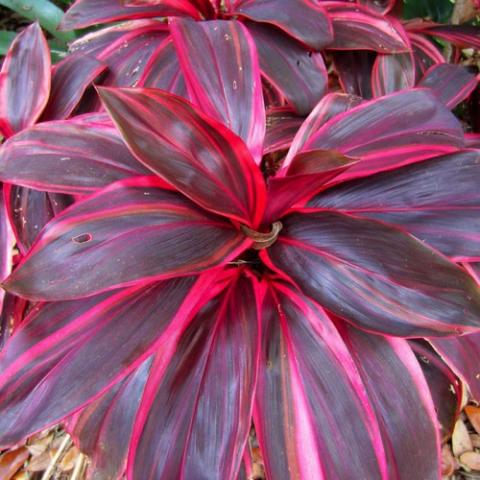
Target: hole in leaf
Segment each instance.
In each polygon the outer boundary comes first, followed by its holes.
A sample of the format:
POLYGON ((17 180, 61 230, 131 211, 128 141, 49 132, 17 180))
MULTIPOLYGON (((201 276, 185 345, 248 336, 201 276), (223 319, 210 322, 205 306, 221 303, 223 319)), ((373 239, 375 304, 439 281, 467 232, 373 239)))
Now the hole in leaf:
POLYGON ((85 233, 76 236, 72 238, 72 241, 76 243, 81 244, 86 243, 91 241, 93 237, 92 236, 90 233, 85 233))

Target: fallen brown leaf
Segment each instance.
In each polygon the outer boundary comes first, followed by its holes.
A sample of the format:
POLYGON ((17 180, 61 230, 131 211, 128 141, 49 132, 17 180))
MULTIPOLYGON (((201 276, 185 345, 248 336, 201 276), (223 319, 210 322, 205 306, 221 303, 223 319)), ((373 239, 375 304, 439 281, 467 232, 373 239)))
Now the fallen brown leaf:
POLYGON ((79 456, 80 452, 76 446, 72 446, 65 454, 62 459, 58 465, 61 470, 65 472, 73 470, 74 467, 78 456, 79 456))
POLYGON ((455 456, 459 457, 462 453, 473 450, 473 445, 468 432, 467 428, 462 420, 458 419, 455 425, 452 437, 452 449, 455 456))
POLYGON ((22 466, 28 458, 29 454, 28 450, 24 447, 17 448, 18 449, 6 452, 0 456, 0 478, 3 480, 10 480, 15 474, 22 466))
POLYGON ((462 465, 463 465, 469 469, 473 470, 480 471, 480 453, 471 451, 469 452, 464 452, 459 458, 460 461, 462 465))
POLYGON ((32 472, 37 472, 44 471, 48 466, 51 460, 51 454, 47 451, 35 457, 32 457, 31 461, 27 464, 27 471, 32 472))
POLYGON ((464 410, 471 424, 477 433, 478 434, 480 434, 480 407, 479 407, 472 405, 467 405, 464 410))

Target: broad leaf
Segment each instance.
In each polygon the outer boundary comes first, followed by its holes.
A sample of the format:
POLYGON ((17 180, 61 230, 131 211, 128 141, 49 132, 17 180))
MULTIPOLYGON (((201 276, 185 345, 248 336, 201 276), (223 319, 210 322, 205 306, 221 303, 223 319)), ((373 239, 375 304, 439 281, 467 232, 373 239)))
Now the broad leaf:
POLYGON ((19 295, 33 299, 56 300, 79 298, 121 286, 152 282, 155 280, 196 273, 228 262, 249 246, 249 241, 229 223, 196 207, 192 202, 176 192, 164 189, 164 184, 154 177, 138 177, 118 182, 74 205, 50 222, 44 230, 33 248, 6 282, 5 287, 19 295))
MULTIPOLYGON (((52 315, 45 315, 42 322, 35 321, 43 340, 26 349, 23 342, 31 342, 30 336, 25 339, 25 329, 17 332, 7 344, 0 357, 3 372, 0 381, 0 445, 4 446, 17 442, 26 436, 55 423, 99 396, 107 389, 141 365, 146 358, 170 342, 174 343, 187 324, 200 299, 205 296, 214 278, 209 275, 197 278, 191 277, 170 280, 138 288, 126 289, 95 304, 92 298, 82 302, 91 308, 68 309, 68 320, 60 330, 55 326, 49 336, 40 330, 46 322, 51 324, 52 315)), ((58 311, 57 302, 50 308, 58 311)), ((30 321, 25 328, 29 330, 30 321)))
POLYGON ((386 479, 386 466, 382 442, 376 418, 369 403, 357 369, 344 343, 325 312, 301 294, 282 284, 276 282, 270 284, 264 303, 262 315, 262 349, 254 415, 255 428, 263 455, 268 478, 279 480, 295 478, 308 480, 313 479, 343 480, 349 478, 386 479))
POLYGON ((340 330, 350 353, 355 360, 378 420, 386 452, 389 474, 390 479, 410 479, 435 480, 439 478, 441 464, 440 445, 436 413, 428 385, 416 358, 406 340, 368 334, 357 329, 343 324, 340 330))
POLYGON ((298 116, 288 107, 277 107, 275 108, 270 108, 266 113, 266 129, 264 150, 264 154, 270 153, 289 148, 293 139, 303 122, 304 118, 298 116))
POLYGON ((145 165, 198 204, 209 210, 251 225, 257 225, 263 212, 265 201, 265 185, 260 171, 242 140, 222 124, 200 112, 186 100, 163 91, 152 89, 107 89, 101 88, 100 94, 107 109, 133 154, 145 165))
POLYGON ((290 277, 306 294, 337 315, 366 330, 398 336, 448 335, 474 331, 480 327, 480 288, 464 270, 429 248, 413 237, 395 228, 379 222, 322 210, 293 214, 282 220, 283 229, 276 243, 266 251, 262 251, 262 256, 269 266, 281 274, 290 277))
POLYGON ((97 480, 110 480, 114 478, 120 478, 126 467, 127 455, 136 415, 141 401, 145 385, 149 375, 152 362, 151 357, 123 380, 112 387, 102 396, 73 416, 67 423, 67 429, 76 441, 83 453, 90 457, 89 473, 97 480))
POLYGON ((34 124, 41 114, 47 102, 50 90, 50 52, 46 41, 41 29, 38 24, 34 23, 21 32, 16 38, 10 47, 4 60, 0 74, 0 133, 7 137, 25 128, 34 124))
POLYGON ((443 103, 449 108, 453 108, 468 97, 479 83, 476 75, 468 71, 465 67, 458 65, 444 63, 434 65, 428 69, 418 85, 424 87, 430 88, 439 99, 443 103))
POLYGON ((334 50, 331 53, 335 70, 340 84, 344 92, 353 95, 358 96, 366 100, 373 98, 371 81, 372 71, 377 54, 374 52, 366 50, 334 50))
POLYGON ((258 52, 262 74, 280 93, 296 111, 300 115, 305 115, 309 113, 326 92, 328 80, 325 65, 321 53, 315 52, 310 52, 302 45, 271 26, 246 22, 246 26, 254 39, 258 52))
POLYGON ((373 50, 382 53, 399 53, 408 51, 409 47, 404 34, 402 26, 394 18, 377 14, 369 8, 359 4, 353 4, 340 1, 323 1, 322 5, 327 11, 333 26, 334 38, 332 43, 328 45, 327 49, 354 50, 373 50))
MULTIPOLYGON (((302 148, 304 152, 320 149, 327 150, 334 149, 349 156, 360 158, 361 160, 337 178, 343 180, 367 175, 457 150, 464 145, 463 131, 460 124, 451 112, 427 89, 411 89, 399 92, 364 103, 332 119, 312 134, 302 148)), ((283 166, 293 165, 294 159, 289 159, 283 166)))
POLYGON ((161 5, 139 6, 138 7, 122 5, 121 0, 77 0, 66 12, 60 25, 60 30, 69 30, 87 27, 98 24, 118 21, 123 20, 131 20, 139 18, 172 16, 177 15, 187 15, 199 20, 200 16, 198 11, 190 1, 174 0, 162 0, 161 5))
POLYGON ((311 0, 292 0, 284 1, 279 3, 278 0, 241 0, 236 3, 232 14, 247 18, 256 22, 268 23, 281 29, 290 36, 318 51, 326 47, 333 39, 333 33, 331 24, 327 14, 321 5, 311 0))
POLYGON ((57 64, 52 69, 51 90, 48 102, 43 112, 42 117, 43 120, 52 120, 63 119, 69 117, 77 106, 87 88, 95 79, 99 74, 105 70, 106 66, 94 58, 80 54, 70 54, 63 60, 57 64))
MULTIPOLYGON (((12 266, 13 249, 14 245, 14 239, 12 231, 10 227, 6 205, 6 200, 2 187, 0 187, 0 279, 3 280, 10 274, 12 266)), ((0 317, 2 321, 0 323, 0 350, 3 344, 2 339, 6 338, 7 334, 6 330, 10 328, 9 320, 6 316, 2 315, 5 293, 2 289, 0 292, 0 317)))
POLYGON ((413 53, 409 52, 408 53, 392 54, 379 54, 374 64, 372 74, 372 90, 375 97, 380 96, 395 92, 404 89, 415 86, 415 65, 413 53))
POLYGON ((398 226, 457 261, 471 261, 480 260, 480 199, 478 193, 478 187, 480 183, 480 152, 473 150, 448 155, 411 165, 389 172, 385 172, 361 179, 347 182, 325 191, 316 197, 308 205, 312 207, 337 210, 356 215, 375 219, 398 226))
POLYGON ((186 82, 190 98, 204 113, 218 120, 243 139, 258 164, 261 162, 263 151, 263 142, 265 134, 265 114, 259 65, 255 45, 246 28, 238 21, 222 21, 196 22, 189 20, 171 20, 170 29, 186 82))
POLYGON ((98 123, 93 115, 86 115, 69 120, 45 122, 24 130, 11 138, 0 147, 0 180, 46 191, 79 194, 89 193, 122 179, 137 175, 148 175, 150 171, 134 158, 125 145, 116 128, 112 125, 98 123))
POLYGON ((409 32, 409 38, 412 48, 414 54, 416 75, 416 80, 419 81, 428 69, 434 65, 440 63, 444 63, 445 59, 440 51, 434 43, 428 38, 420 34, 409 32))
POLYGON ((257 292, 258 286, 255 281, 237 274, 238 279, 231 282, 223 293, 204 305, 178 342, 175 353, 167 365, 162 355, 158 355, 152 367, 152 373, 147 383, 135 426, 129 457, 127 475, 133 479, 158 478, 173 478, 183 480, 194 478, 207 467, 209 479, 234 480, 238 473, 250 427, 259 356, 259 328, 260 324, 257 292))

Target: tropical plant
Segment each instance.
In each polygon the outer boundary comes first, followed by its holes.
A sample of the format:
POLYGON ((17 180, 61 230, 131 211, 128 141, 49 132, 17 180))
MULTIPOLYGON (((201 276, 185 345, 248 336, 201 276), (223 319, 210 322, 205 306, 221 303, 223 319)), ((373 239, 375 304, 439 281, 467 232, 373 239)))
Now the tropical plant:
MULTIPOLYGON (((269 90, 255 28, 280 38, 282 28, 245 23, 245 18, 275 24, 268 12, 279 14, 278 2, 260 1, 225 6, 225 11, 207 2, 129 2, 143 5, 127 7, 108 1, 95 13, 89 0, 78 0, 65 20, 81 11, 113 20, 136 16, 178 15, 166 24, 146 18, 96 32, 79 41, 95 60, 77 51, 66 58, 79 83, 59 82, 59 94, 49 96, 48 50, 37 26, 29 27, 12 46, 2 69, 0 121, 6 140, 0 148, 0 180, 27 191, 72 196, 73 205, 54 215, 29 245, 22 244, 9 195, 0 211, 3 230, 13 227, 20 254, 3 286, 12 302, 5 302, 3 318, 13 319, 14 331, 0 353, 0 447, 8 447, 60 421, 91 458, 91 475, 98 479, 142 479, 245 478, 250 474, 249 431, 254 426, 269 479, 440 479, 440 436, 448 436, 459 405, 460 386, 448 403, 443 400, 455 373, 467 383, 474 397, 480 399, 477 364, 480 353, 480 289, 475 274, 480 257, 480 153, 449 109, 465 99, 477 85, 476 76, 453 64, 432 65, 419 85, 368 100, 333 88, 310 109, 293 111, 294 97, 269 90), (119 87, 140 57, 145 68, 140 86, 119 87), (97 88, 102 107, 87 86, 106 68, 110 69, 97 88), (145 87, 147 75, 171 86, 163 89, 145 87), (36 85, 43 97, 24 97, 25 85, 36 85), (128 40, 139 39, 132 50, 114 50, 128 40), (53 97, 62 115, 49 116, 53 97), (92 66, 88 76, 82 62, 92 66)), ((367 3, 322 2, 324 7, 305 1, 297 8, 342 32, 354 19, 366 26, 373 44, 385 24, 405 33, 398 20, 383 15, 395 2, 386 2, 378 14, 367 3)), ((11 234, 2 241, 2 273, 8 274, 11 234)), ((332 52, 341 35, 325 45, 332 52)))

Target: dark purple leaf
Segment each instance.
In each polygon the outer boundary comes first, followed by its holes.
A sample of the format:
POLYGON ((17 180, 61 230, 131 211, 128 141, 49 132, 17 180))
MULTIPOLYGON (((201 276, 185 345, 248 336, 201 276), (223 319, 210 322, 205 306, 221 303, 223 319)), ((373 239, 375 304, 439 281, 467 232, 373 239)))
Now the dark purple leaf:
POLYGON ((236 21, 223 21, 195 22, 191 20, 172 19, 170 23, 170 29, 186 82, 190 98, 203 112, 221 122, 243 139, 258 164, 262 161, 265 131, 265 111, 257 52, 253 40, 244 26, 236 21))
POLYGON ((29 126, 33 125, 40 116, 48 100, 50 89, 50 54, 47 42, 38 23, 34 23, 20 33, 11 45, 4 60, 0 74, 0 133, 7 137, 29 126))
POLYGON ((251 22, 246 22, 246 26, 254 39, 258 52, 262 74, 280 93, 296 111, 300 115, 308 114, 325 93, 327 88, 327 73, 321 53, 308 51, 304 46, 272 27, 251 22))
POLYGON ((138 177, 118 182, 77 203, 50 222, 40 236, 34 247, 6 282, 5 288, 30 299, 57 300, 79 298, 117 287, 152 282, 156 280, 196 273, 229 262, 252 243, 230 223, 221 218, 207 213, 178 193, 163 188, 164 184, 154 177, 138 177))
POLYGON ((24 130, 11 138, 0 147, 0 180, 46 191, 76 194, 90 193, 118 180, 138 175, 147 175, 151 172, 132 156, 114 125, 99 124, 91 114, 67 120, 45 122, 24 130))
POLYGON ((381 479, 386 478, 386 463, 378 424, 355 365, 346 347, 327 314, 303 295, 280 283, 272 282, 265 298, 262 319, 262 347, 254 415, 255 428, 263 455, 268 478, 279 480, 295 478, 305 480, 316 479, 343 480, 349 478, 381 479))
POLYGON ((468 97, 476 87, 478 83, 478 79, 476 75, 468 71, 465 67, 458 65, 443 63, 441 64, 436 64, 427 70, 424 76, 420 81, 418 86, 430 88, 439 99, 443 103, 449 108, 453 108, 468 97))
POLYGON ((331 24, 327 14, 321 5, 312 0, 290 0, 278 2, 278 0, 241 0, 236 2, 232 14, 247 18, 256 22, 268 23, 281 29, 290 36, 318 51, 326 47, 333 39, 333 33, 331 24))
POLYGON ((304 117, 299 117, 288 107, 278 107, 267 110, 266 115, 266 131, 264 149, 264 154, 270 153, 289 148, 293 139, 304 120, 304 117))
POLYGON ((133 154, 145 165, 194 201, 206 209, 257 227, 263 213, 266 193, 263 178, 250 153, 242 140, 222 124, 200 112, 186 100, 163 91, 152 89, 107 89, 101 88, 100 94, 107 109, 133 154))
POLYGON ((400 169, 345 183, 321 193, 309 203, 311 207, 336 210, 359 216, 371 218, 398 226, 457 261, 480 261, 480 199, 478 193, 478 187, 480 183, 480 152, 472 150, 448 155, 404 167, 400 169))
POLYGON ((372 74, 372 90, 375 97, 381 96, 415 86, 415 64, 413 55, 410 51, 409 53, 389 54, 379 54, 374 64, 372 74))
POLYGON ((269 266, 282 275, 290 277, 306 294, 337 315, 366 330, 398 336, 448 335, 474 331, 480 327, 480 291, 474 281, 463 269, 404 232, 379 222, 328 211, 303 211, 282 219, 283 229, 276 243, 267 250, 262 250, 262 256, 269 266))
POLYGON ((127 470, 128 478, 139 478, 192 479, 208 469, 208 476, 220 479, 234 479, 238 473, 250 427, 258 364, 260 338, 259 334, 260 318, 256 282, 240 275, 223 293, 204 305, 178 342, 175 353, 167 365, 162 355, 158 355, 147 383, 134 430, 127 470))
POLYGON ((406 340, 369 334, 343 323, 341 333, 350 353, 355 360, 378 420, 386 453, 389 474, 388 479, 407 479, 438 480, 441 466, 440 443, 436 413, 428 385, 416 358, 406 340))

